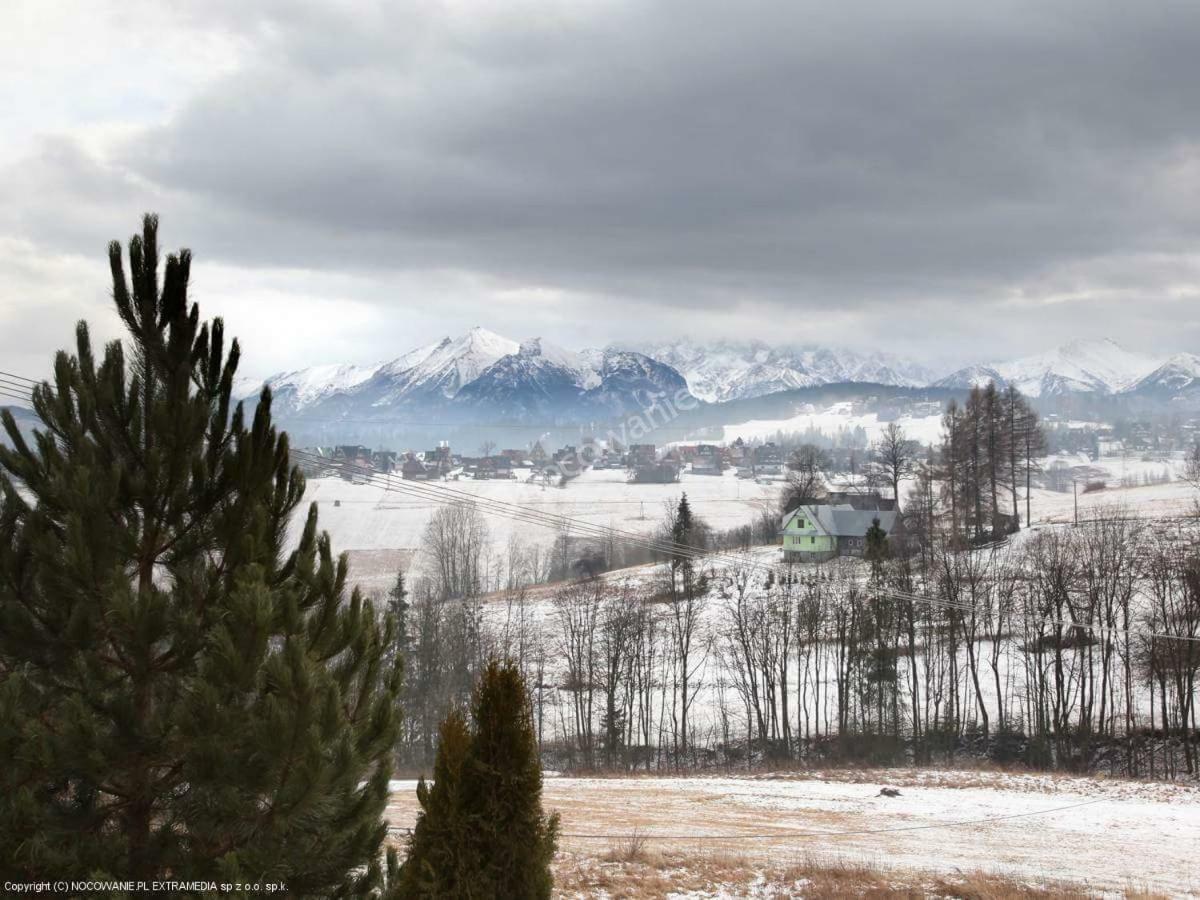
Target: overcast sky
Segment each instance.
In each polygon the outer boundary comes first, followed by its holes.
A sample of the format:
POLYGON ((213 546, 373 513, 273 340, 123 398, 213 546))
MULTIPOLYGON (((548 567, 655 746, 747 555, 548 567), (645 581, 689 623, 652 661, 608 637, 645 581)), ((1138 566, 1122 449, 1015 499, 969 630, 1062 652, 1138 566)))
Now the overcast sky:
POLYGON ((517 338, 538 334, 573 348, 648 338, 747 338, 885 348, 941 366, 1039 351, 1073 337, 1110 337, 1143 352, 1200 351, 1200 3, 899 0, 880 2, 495 2, 263 3, 253 16, 236 0, 181 3, 17 1, 0 34, 0 369, 40 375, 82 316, 104 337, 118 333, 108 302, 105 242, 134 232, 141 211, 159 211, 165 246, 193 248, 193 298, 242 338, 247 375, 334 361, 368 362, 479 324, 517 338))

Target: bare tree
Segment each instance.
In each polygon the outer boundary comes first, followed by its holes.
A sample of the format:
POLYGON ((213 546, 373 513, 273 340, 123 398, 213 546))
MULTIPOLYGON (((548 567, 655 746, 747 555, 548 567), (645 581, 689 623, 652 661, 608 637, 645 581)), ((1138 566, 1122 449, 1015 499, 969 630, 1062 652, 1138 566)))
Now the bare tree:
POLYGON ((781 505, 784 512, 789 511, 823 496, 825 492, 825 471, 829 468, 830 462, 827 454, 812 444, 805 444, 794 450, 789 459, 787 475, 781 497, 781 505))
POLYGON ((470 597, 484 590, 487 571, 484 558, 489 542, 488 529, 481 513, 472 503, 454 503, 437 508, 424 531, 421 548, 427 573, 437 595, 443 599, 470 597))
POLYGON ((891 486, 894 500, 898 503, 900 481, 911 473, 919 450, 919 445, 908 438, 901 427, 893 422, 888 424, 874 446, 878 466, 887 482, 891 486))
POLYGON ((1184 472, 1183 477, 1195 490, 1200 491, 1200 440, 1197 440, 1186 454, 1185 461, 1184 472))
POLYGON ((559 654, 566 667, 565 689, 571 699, 571 711, 572 749, 581 753, 583 763, 589 767, 595 764, 594 717, 594 705, 599 661, 596 645, 596 640, 603 593, 603 582, 594 580, 572 584, 556 592, 553 601, 555 615, 559 629, 559 654))

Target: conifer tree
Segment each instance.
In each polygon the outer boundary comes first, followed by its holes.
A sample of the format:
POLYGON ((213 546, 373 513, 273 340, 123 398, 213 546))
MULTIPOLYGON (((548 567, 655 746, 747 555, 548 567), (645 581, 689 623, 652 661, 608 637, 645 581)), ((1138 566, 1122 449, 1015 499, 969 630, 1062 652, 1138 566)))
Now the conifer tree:
POLYGON ((384 660, 391 628, 356 591, 346 600, 347 558, 335 558, 311 507, 294 551, 284 554, 288 523, 304 492, 304 477, 289 463, 288 440, 271 425, 271 394, 264 390, 250 422, 230 394, 240 354, 236 340, 227 348, 221 319, 205 324, 188 300, 190 252, 168 256, 160 285, 156 218, 149 215, 129 245, 129 278, 118 243, 109 246, 114 301, 129 340, 111 343, 97 362, 85 322, 77 327, 75 354, 57 354, 53 381, 34 389, 33 405, 45 427, 27 444, 7 412, 2 420, 14 449, 0 449, 0 785, 0 865, 5 877, 218 880, 284 883, 293 896, 364 895, 378 879, 399 673, 384 660))
POLYGON ((550 865, 556 848, 558 816, 544 816, 541 803, 542 775, 527 689, 516 663, 491 660, 483 672, 472 699, 470 735, 460 713, 453 710, 442 725, 432 788, 420 781, 417 794, 421 809, 401 875, 400 898, 549 898, 552 887, 550 865))
POLYGON ((396 896, 401 898, 454 897, 466 895, 472 874, 468 862, 471 844, 467 832, 468 813, 463 796, 463 773, 471 748, 471 735, 462 713, 456 709, 451 711, 440 727, 438 748, 435 759, 432 787, 421 778, 417 790, 420 813, 409 843, 408 856, 400 870, 396 896))
POLYGON ((557 845, 558 815, 544 816, 541 803, 542 773, 528 692, 518 666, 513 662, 492 660, 487 664, 474 694, 472 709, 474 723, 470 759, 464 775, 464 799, 471 812, 471 849, 476 897, 518 897, 540 900, 550 897, 552 886, 550 867, 557 845))
POLYGON ((871 565, 873 571, 891 556, 891 551, 887 532, 882 528, 879 518, 874 518, 871 525, 864 534, 865 542, 864 557, 871 565))

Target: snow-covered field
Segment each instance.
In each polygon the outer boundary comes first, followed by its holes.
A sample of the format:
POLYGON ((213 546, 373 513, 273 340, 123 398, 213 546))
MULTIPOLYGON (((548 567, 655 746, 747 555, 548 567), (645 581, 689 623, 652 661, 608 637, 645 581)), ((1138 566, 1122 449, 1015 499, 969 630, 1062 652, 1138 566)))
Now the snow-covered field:
MULTIPOLYGON (((474 498, 517 504, 543 513, 640 534, 652 532, 661 525, 665 505, 675 503, 685 491, 696 512, 716 530, 746 525, 778 497, 779 483, 738 479, 731 470, 720 477, 685 474, 674 484, 626 484, 624 470, 588 470, 562 488, 548 487, 523 480, 463 480, 423 484, 431 493, 444 489, 474 498)), ((403 492, 413 485, 394 475, 391 489, 373 484, 354 484, 338 477, 309 478, 305 501, 319 503, 320 528, 329 531, 335 551, 351 551, 352 577, 374 579, 387 573, 379 573, 380 551, 394 553, 393 562, 404 563, 419 549, 424 528, 438 504, 433 497, 415 497, 403 492), (362 561, 363 573, 353 569, 362 561)), ((526 542, 550 545, 557 531, 489 514, 487 523, 494 553, 501 554, 513 534, 526 542)), ((294 539, 303 527, 303 518, 298 515, 292 524, 294 539)))
MULTIPOLYGON (((1148 889, 1178 897, 1200 893, 1200 787, 1043 775, 915 770, 871 770, 792 773, 746 777, 657 778, 653 777, 575 778, 547 777, 544 789, 544 806, 562 814, 561 850, 567 855, 601 857, 636 830, 653 846, 704 855, 719 850, 768 861, 810 854, 916 872, 986 871, 1024 880, 1068 881, 1090 890, 1148 889), (898 788, 900 797, 880 796, 881 787, 898 788)), ((416 819, 415 782, 397 781, 388 812, 389 821, 401 834, 416 819)))
POLYGON ((915 417, 907 415, 883 422, 876 413, 854 413, 854 403, 847 401, 834 404, 825 409, 802 413, 787 419, 757 420, 724 427, 724 439, 729 442, 741 438, 746 441, 771 439, 777 434, 803 433, 811 429, 833 436, 843 432, 850 433, 861 427, 869 441, 874 441, 887 426, 893 422, 903 429, 908 438, 924 444, 935 444, 941 438, 941 414, 915 417))
MULTIPOLYGON (((1060 454, 1040 461, 1043 471, 1060 464, 1080 473, 1078 504, 1080 520, 1087 518, 1106 508, 1119 508, 1128 515, 1148 519, 1178 517, 1194 513, 1200 497, 1192 486, 1182 479, 1184 464, 1181 453, 1168 460, 1147 459, 1134 455, 1100 457, 1094 461, 1084 454, 1060 454), (1087 480, 1101 480, 1105 485, 1102 490, 1084 491, 1087 480)), ((1032 495, 1033 524, 1073 522, 1076 500, 1075 494, 1069 490, 1062 492, 1035 488, 1032 495)))
MULTIPOLYGON (((717 530, 747 525, 778 499, 780 481, 739 479, 732 470, 719 477, 683 473, 679 482, 671 484, 627 484, 623 470, 588 470, 561 489, 528 482, 524 471, 517 480, 463 480, 428 483, 430 492, 445 489, 456 493, 445 496, 477 498, 521 505, 543 513, 636 534, 649 534, 660 527, 666 505, 675 503, 685 491, 696 513, 717 530)), ((371 594, 388 591, 400 569, 411 576, 421 565, 419 549, 426 524, 439 504, 433 497, 415 497, 403 492, 412 486, 394 475, 390 488, 373 484, 354 484, 338 477, 310 478, 305 501, 319 503, 320 527, 330 532, 336 552, 350 551, 352 581, 371 594)), ((1093 474, 1107 483, 1103 490, 1078 493, 1078 513, 1081 521, 1117 508, 1125 515, 1168 523, 1195 514, 1200 496, 1181 476, 1182 460, 1149 460, 1128 456, 1103 457, 1094 461, 1080 454, 1056 456, 1043 461, 1043 469, 1057 464, 1093 474), (1165 475, 1172 481, 1143 485, 1143 480, 1161 480, 1165 475)), ((556 529, 516 521, 484 510, 494 561, 500 561, 511 538, 547 548, 556 537, 556 529)), ((1072 493, 1034 488, 1031 506, 1035 529, 1022 531, 1016 544, 1043 526, 1067 524, 1074 520, 1076 499, 1072 493)), ((755 553, 760 562, 778 562, 778 548, 763 548, 755 553)), ((293 539, 297 538, 304 518, 297 515, 292 524, 293 539)), ((1025 505, 1023 495, 1018 503, 1023 519, 1025 505)), ((902 498, 909 484, 901 483, 902 498)))
MULTIPOLYGON (((732 470, 721 476, 683 474, 675 484, 627 484, 622 470, 588 470, 561 489, 527 482, 525 473, 517 480, 431 482, 426 487, 433 492, 445 488, 462 496, 522 505, 540 512, 643 535, 659 528, 666 503, 674 503, 686 492, 695 512, 717 530, 748 524, 779 497, 780 482, 738 479, 732 470)), ((305 501, 319 503, 321 527, 330 532, 336 551, 351 551, 352 578, 371 588, 386 587, 398 567, 410 567, 417 559, 422 533, 438 503, 431 497, 415 497, 403 492, 412 485, 394 476, 391 489, 373 484, 354 484, 337 477, 310 478, 305 501)), ((1166 461, 1114 456, 1092 461, 1080 454, 1051 457, 1043 462, 1043 469, 1056 463, 1093 472, 1106 481, 1106 489, 1077 495, 1080 519, 1096 515, 1101 510, 1118 506, 1130 515, 1151 519, 1190 515, 1196 509, 1197 492, 1181 478, 1182 459, 1166 461), (1174 480, 1158 484, 1141 484, 1146 479, 1161 479, 1165 474, 1174 480)), ((494 553, 501 554, 513 534, 527 543, 550 545, 556 531, 486 513, 494 553)), ((1063 524, 1073 520, 1076 502, 1072 493, 1034 488, 1031 504, 1034 524, 1063 524)), ((293 523, 293 536, 297 536, 304 520, 299 515, 293 523)), ((1023 517, 1024 497, 1018 502, 1023 517)))

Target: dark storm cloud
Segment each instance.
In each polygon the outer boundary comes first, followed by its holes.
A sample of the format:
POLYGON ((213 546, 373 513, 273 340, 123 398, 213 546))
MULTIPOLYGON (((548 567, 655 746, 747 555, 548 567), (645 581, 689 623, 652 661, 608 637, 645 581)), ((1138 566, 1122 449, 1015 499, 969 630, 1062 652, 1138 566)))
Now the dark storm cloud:
MULTIPOLYGON (((758 310, 835 307, 866 318, 879 304, 905 300, 911 315, 936 317, 947 329, 1057 294, 1089 296, 1088 306, 1053 304, 1050 323, 1114 312, 1133 295, 1174 315, 1167 288, 1196 274, 1179 259, 1195 254, 1200 228, 1200 4, 1014 3, 791 4, 682 2, 474 7, 452 4, 368 5, 355 12, 289 4, 249 21, 233 9, 204 8, 212 26, 238 30, 255 50, 236 72, 211 84, 164 123, 119 146, 107 162, 161 208, 187 210, 190 240, 236 264, 375 271, 455 268, 524 283, 669 307, 706 308, 744 299, 758 310)), ((90 162, 64 153, 44 165, 61 182, 90 162)))

